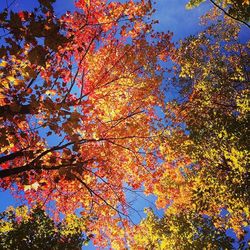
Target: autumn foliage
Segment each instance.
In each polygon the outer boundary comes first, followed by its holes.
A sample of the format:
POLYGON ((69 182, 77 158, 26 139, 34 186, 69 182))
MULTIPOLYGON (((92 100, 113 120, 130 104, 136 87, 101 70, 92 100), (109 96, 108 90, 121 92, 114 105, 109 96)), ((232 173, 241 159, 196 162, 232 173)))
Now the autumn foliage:
MULTIPOLYGON (((56 213, 70 213, 81 207, 81 216, 91 218, 89 226, 96 236, 95 242, 105 245, 101 232, 107 227, 120 228, 121 221, 127 217, 127 212, 124 188, 126 184, 133 189, 139 188, 142 184, 144 176, 153 171, 157 165, 157 160, 152 153, 155 146, 153 138, 157 135, 152 122, 156 118, 154 107, 163 105, 163 96, 160 92, 162 69, 159 63, 159 58, 164 59, 171 45, 169 41, 170 34, 159 34, 152 31, 152 23, 143 20, 151 13, 149 2, 135 3, 131 1, 123 4, 118 2, 107 3, 103 1, 80 1, 76 3, 77 10, 73 13, 67 13, 58 19, 54 15, 52 7, 41 1, 40 6, 35 12, 10 13, 6 11, 2 13, 2 28, 10 31, 2 48, 1 77, 1 154, 1 187, 5 189, 9 188, 14 191, 23 190, 30 204, 47 204, 51 201, 55 201, 56 213), (145 164, 145 154, 151 163, 145 164)), ((106 230, 105 234, 111 237, 115 232, 106 230)), ((121 233, 122 242, 125 239, 121 233)))
MULTIPOLYGON (((249 222, 249 181, 247 135, 249 105, 248 98, 249 92, 248 45, 239 42, 238 35, 240 28, 230 19, 218 18, 200 34, 186 39, 175 48, 171 41, 171 34, 155 32, 153 26, 151 1, 90 1, 80 0, 75 3, 76 9, 59 17, 55 15, 51 1, 40 0, 36 9, 30 12, 24 11, 16 13, 7 8, 0 15, 1 38, 0 89, 0 187, 4 190, 8 189, 18 198, 24 198, 33 210, 19 220, 29 222, 30 218, 38 213, 42 221, 47 221, 53 232, 52 240, 63 242, 61 238, 53 238, 58 232, 58 223, 63 217, 72 219, 64 225, 78 231, 72 236, 80 245, 79 229, 92 239, 94 244, 102 248, 109 246, 114 249, 174 249, 181 244, 180 249, 213 249, 223 247, 232 248, 232 240, 226 234, 227 229, 232 228, 240 239, 244 238, 245 229, 249 222), (143 189, 144 195, 156 195, 156 208, 164 210, 165 216, 160 220, 149 209, 147 218, 138 225, 133 225, 130 213, 132 208, 127 198, 127 193, 143 189), (167 93, 164 87, 168 84, 177 87, 179 93, 177 99, 165 103, 167 93), (170 56, 172 60, 174 77, 170 83, 164 79, 166 72, 164 63, 170 56), (54 219, 53 223, 45 211, 54 219)), ((6 232, 15 230, 25 232, 17 223, 15 228, 7 221, 9 228, 6 232)))
POLYGON ((160 148, 164 160, 162 164, 164 168, 158 173, 154 191, 158 195, 157 206, 166 210, 163 218, 159 218, 150 211, 147 212, 147 216, 135 230, 134 249, 144 249, 145 244, 150 249, 235 249, 233 242, 237 242, 240 249, 247 249, 248 245, 246 235, 249 224, 249 152, 248 145, 249 137, 247 131, 249 124, 249 85, 249 58, 248 54, 249 44, 240 43, 238 35, 239 27, 230 19, 223 20, 209 14, 203 21, 215 21, 203 31, 196 36, 192 36, 182 41, 173 58, 176 63, 174 71, 173 85, 178 87, 180 96, 166 105, 166 123, 171 123, 167 128, 163 141, 160 148), (228 229, 233 229, 238 238, 229 238, 228 229))
POLYGON ((0 245, 1 249, 15 249, 19 250, 24 249, 48 249, 48 248, 57 250, 62 249, 72 250, 81 249, 83 244, 88 242, 89 238, 82 235, 82 231, 85 231, 85 225, 83 220, 74 215, 68 215, 61 223, 56 223, 47 215, 45 211, 38 207, 34 207, 31 211, 25 206, 15 208, 10 207, 5 211, 0 214, 0 245))

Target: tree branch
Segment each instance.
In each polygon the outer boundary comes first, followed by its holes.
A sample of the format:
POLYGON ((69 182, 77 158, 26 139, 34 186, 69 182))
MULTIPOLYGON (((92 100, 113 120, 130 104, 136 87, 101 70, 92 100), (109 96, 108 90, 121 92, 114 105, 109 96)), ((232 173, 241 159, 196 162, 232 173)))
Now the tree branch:
POLYGON ((221 10, 224 14, 233 19, 245 25, 249 28, 250 28, 250 25, 246 22, 238 18, 233 16, 227 12, 215 2, 212 0, 209 1, 216 7, 221 10))
POLYGON ((71 172, 78 181, 89 191, 92 196, 92 194, 94 195, 104 202, 106 205, 114 210, 119 214, 121 214, 126 217, 127 217, 127 215, 123 213, 109 203, 97 193, 92 189, 79 177, 75 174, 71 172))
POLYGON ((8 105, 0 106, 0 117, 5 117, 9 115, 26 114, 30 114, 34 113, 34 108, 29 104, 25 105, 17 104, 17 109, 13 109, 12 110, 11 105, 8 105))
POLYGON ((16 152, 0 157, 0 164, 1 164, 8 161, 13 160, 18 157, 24 156, 28 153, 32 153, 34 151, 27 151, 21 150, 16 152))
POLYGON ((30 163, 23 166, 14 168, 4 169, 0 171, 0 179, 1 179, 15 175, 25 172, 31 171, 32 170, 36 171, 37 170, 47 170, 45 171, 59 170, 60 168, 75 167, 79 167, 79 164, 85 164, 93 160, 94 159, 89 159, 84 161, 76 163, 69 162, 62 164, 54 166, 48 167, 50 166, 44 166, 40 165, 36 166, 34 163, 30 163))
MULTIPOLYGON (((74 144, 79 144, 79 145, 84 143, 95 142, 107 141, 118 140, 134 139, 136 138, 145 139, 155 137, 153 136, 148 137, 146 136, 133 136, 132 134, 132 136, 112 138, 87 139, 83 139, 78 141, 73 141, 66 143, 62 145, 55 146, 51 148, 46 150, 41 153, 29 163, 23 166, 14 168, 4 169, 0 170, 0 179, 21 173, 33 170, 45 169, 46 170, 54 170, 52 166, 52 168, 44 168, 35 166, 37 161, 41 159, 44 156, 51 152, 63 149, 74 144)), ((58 169, 57 166, 56 169, 58 169)))

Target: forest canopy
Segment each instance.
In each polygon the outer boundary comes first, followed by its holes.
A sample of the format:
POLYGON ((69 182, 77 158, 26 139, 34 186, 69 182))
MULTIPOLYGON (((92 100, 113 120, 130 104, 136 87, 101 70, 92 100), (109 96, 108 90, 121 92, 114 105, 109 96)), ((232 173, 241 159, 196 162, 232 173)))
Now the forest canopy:
MULTIPOLYGON (((158 22, 154 17, 154 4, 149 1, 116 1, 82 0, 76 1, 74 11, 67 11, 59 16, 54 8, 55 0, 38 0, 33 10, 16 11, 12 4, 7 4, 0 14, 0 122, 0 187, 2 192, 8 190, 19 203, 20 207, 10 207, 0 214, 0 245, 2 249, 79 249, 90 241, 98 248, 128 249, 247 249, 249 242, 250 199, 249 192, 249 49, 250 43, 239 36, 243 26, 249 30, 249 1, 212 1, 212 8, 201 19, 203 26, 200 32, 175 43, 172 42, 173 33, 156 31, 155 26, 158 22), (130 199, 132 195, 137 199, 150 200, 149 207, 145 209, 144 219, 135 224, 134 214, 142 214, 130 199), (169 98, 171 91, 175 91, 174 98, 169 98)), ((188 7, 198 6, 202 1, 190 1, 188 7)))

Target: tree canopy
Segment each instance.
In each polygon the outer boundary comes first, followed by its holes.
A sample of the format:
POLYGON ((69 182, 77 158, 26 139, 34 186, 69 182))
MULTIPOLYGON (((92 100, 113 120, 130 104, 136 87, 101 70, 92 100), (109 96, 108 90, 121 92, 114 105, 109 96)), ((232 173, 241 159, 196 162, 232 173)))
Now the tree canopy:
POLYGON ((177 71, 179 71, 179 77, 174 83, 179 87, 184 100, 180 102, 170 103, 168 112, 178 114, 171 120, 177 123, 185 122, 189 135, 185 137, 182 143, 183 149, 192 160, 194 165, 189 170, 188 175, 192 184, 192 196, 191 201, 197 212, 204 212, 213 216, 219 215, 222 208, 227 209, 230 214, 221 221, 223 228, 227 223, 239 233, 249 221, 249 213, 247 209, 250 197, 247 191, 249 187, 249 146, 247 142, 250 138, 247 129, 249 125, 248 107, 249 81, 249 71, 247 67, 249 63, 248 50, 248 44, 241 44, 238 39, 238 29, 228 19, 228 22, 219 22, 215 25, 210 26, 196 37, 191 37, 183 41, 178 51, 177 60, 180 66, 177 71))
MULTIPOLYGON (((244 43, 239 40, 240 26, 235 11, 223 16, 217 12, 209 13, 202 20, 205 28, 198 34, 187 38, 175 45, 171 42, 172 32, 156 32, 153 27, 157 22, 151 17, 154 12, 151 1, 118 1, 80 0, 75 3, 76 10, 57 16, 53 7, 54 0, 39 0, 34 11, 15 12, 9 5, 0 14, 1 44, 0 79, 0 186, 2 190, 10 190, 17 199, 23 198, 29 207, 11 208, 2 213, 0 219, 0 244, 5 249, 78 249, 91 238, 99 248, 126 249, 234 249, 233 242, 238 242, 243 250, 246 244, 245 237, 250 218, 249 175, 249 42, 244 43), (143 192, 143 197, 153 194, 156 198, 155 206, 164 211, 164 216, 160 219, 151 209, 147 209, 147 217, 135 226, 130 211, 135 209, 128 199, 128 192, 143 192), (176 98, 167 101, 168 93, 174 86, 178 92, 176 98), (229 237, 228 230, 234 230, 236 237, 229 237)), ((235 8, 239 1, 223 1, 225 8, 235 8)), ((250 17, 243 7, 245 12, 237 14, 246 23, 250 17)), ((198 5, 201 1, 190 1, 190 6, 198 5)), ((248 1, 242 1, 240 7, 249 5, 248 1)))
POLYGON ((248 100, 249 90, 249 59, 248 54, 249 44, 240 43, 238 37, 239 27, 230 20, 217 20, 196 36, 192 36, 182 41, 174 54, 173 59, 176 63, 173 83, 179 90, 179 97, 166 105, 166 120, 172 123, 166 127, 170 131, 164 138, 160 147, 165 167, 158 174, 159 181, 155 184, 155 191, 158 195, 158 208, 165 208, 165 216, 160 219, 149 211, 147 218, 142 221, 135 232, 134 248, 162 249, 234 249, 232 243, 234 239, 230 239, 226 233, 228 229, 233 229, 237 236, 240 249, 247 249, 247 239, 245 238, 249 224, 249 144, 249 134, 247 130, 249 126, 249 104, 248 100))
POLYGON ((135 241, 131 249, 169 249, 173 250, 175 249, 186 250, 197 249, 195 250, 204 249, 233 249, 233 239, 226 235, 225 231, 219 229, 214 226, 212 220, 208 217, 204 217, 192 212, 188 213, 186 211, 177 215, 166 215, 161 219, 156 216, 149 210, 147 213, 147 218, 142 221, 135 232, 135 241))
POLYGON ((83 242, 88 240, 88 238, 84 238, 83 233, 86 229, 84 226, 84 221, 73 215, 69 216, 62 222, 56 225, 53 220, 46 215, 45 211, 38 207, 34 208, 30 212, 26 206, 22 206, 15 209, 12 207, 0 214, 0 248, 8 250, 13 249, 17 250, 34 249, 51 249, 55 250, 64 249, 70 250, 81 249, 83 242))
MULTIPOLYGON (((3 35, 2 58, 0 71, 1 81, 1 155, 0 186, 5 189, 23 190, 26 198, 30 204, 42 203, 46 205, 51 201, 55 202, 54 214, 70 213, 81 207, 83 217, 90 216, 97 219, 91 225, 96 231, 96 241, 100 233, 100 242, 106 243, 102 240, 103 229, 110 225, 119 227, 120 221, 127 217, 125 194, 125 184, 134 190, 142 185, 144 176, 154 171, 157 165, 157 158, 153 153, 155 149, 154 138, 159 132, 153 128, 156 116, 154 106, 163 106, 163 96, 160 91, 163 70, 158 61, 165 58, 171 46, 170 40, 171 34, 156 33, 152 29, 153 22, 149 18, 152 12, 150 2, 131 2, 124 3, 116 2, 82 1, 76 3, 76 12, 67 13, 61 17, 55 17, 52 6, 52 1, 40 1, 39 7, 32 12, 24 12, 15 13, 6 9, 1 14, 1 28, 7 34, 3 35), (145 154, 151 164, 145 164, 145 154)), ((114 233, 106 231, 107 236, 114 233)))

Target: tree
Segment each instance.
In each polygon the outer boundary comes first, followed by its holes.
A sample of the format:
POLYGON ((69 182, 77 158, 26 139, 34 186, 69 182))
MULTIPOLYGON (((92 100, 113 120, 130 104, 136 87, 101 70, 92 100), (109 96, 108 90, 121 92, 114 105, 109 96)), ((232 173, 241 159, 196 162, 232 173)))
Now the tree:
POLYGON ((154 215, 152 211, 148 209, 146 218, 137 227, 131 249, 176 249, 180 250, 197 249, 197 250, 204 249, 233 249, 233 239, 226 235, 225 231, 220 229, 215 228, 211 219, 191 212, 190 213, 184 212, 177 215, 165 216, 161 219, 154 215))
POLYGON ((174 69, 173 85, 179 90, 179 97, 166 104, 165 130, 159 138, 159 156, 162 165, 155 170, 153 181, 145 181, 145 194, 157 194, 156 207, 164 210, 164 218, 158 218, 151 210, 147 210, 147 217, 130 232, 130 249, 234 249, 232 238, 228 237, 226 233, 227 229, 233 229, 236 234, 240 249, 247 249, 246 235, 250 220, 249 215, 249 148, 248 144, 249 138, 249 103, 248 99, 249 91, 249 70, 248 66, 249 62, 248 52, 249 44, 240 43, 238 38, 239 28, 232 19, 219 19, 213 20, 209 17, 209 26, 195 36, 191 36, 182 41, 172 56, 175 63, 174 69))
POLYGON ((87 242, 88 238, 84 238, 83 232, 87 228, 84 228, 84 221, 81 219, 73 215, 69 216, 61 223, 57 224, 46 215, 45 211, 38 207, 34 208, 30 211, 24 206, 15 209, 11 207, 0 214, 0 245, 1 249, 13 249, 17 250, 34 249, 73 249, 81 249, 84 242, 87 242))
POLYGON ((15 13, 7 9, 0 14, 3 44, 1 50, 2 58, 0 72, 1 81, 0 86, 1 131, 0 184, 3 189, 23 190, 26 198, 31 204, 38 203, 47 204, 53 200, 56 204, 53 210, 57 213, 70 213, 79 207, 83 217, 89 216, 96 219, 88 226, 95 232, 96 242, 104 246, 109 242, 102 237, 104 231, 107 236, 119 238, 120 243, 124 243, 124 233, 121 228, 126 226, 127 214, 124 187, 138 188, 142 185, 145 176, 153 172, 159 166, 155 153, 156 145, 153 139, 159 135, 155 125, 155 106, 163 106, 163 96, 160 90, 163 70, 159 63, 160 59, 165 59, 171 46, 170 40, 171 34, 155 33, 152 29, 153 22, 148 18, 152 12, 150 1, 135 2, 131 1, 125 3, 100 1, 87 1, 81 0, 76 2, 77 10, 73 13, 67 13, 61 17, 54 16, 52 1, 39 1, 39 7, 32 12, 24 12, 15 13), (108 226, 113 229, 106 230, 108 226))
MULTIPOLYGON (((181 153, 190 160, 190 164, 183 165, 175 169, 181 177, 179 182, 175 182, 179 191, 177 199, 173 199, 168 213, 174 214, 186 209, 211 217, 214 224, 217 228, 233 228, 239 238, 244 236, 245 228, 249 223, 249 171, 248 167, 249 157, 249 148, 247 143, 249 136, 247 129, 249 125, 249 104, 248 100, 249 90, 248 84, 249 80, 249 70, 247 66, 249 62, 247 50, 249 45, 240 43, 238 39, 239 28, 229 20, 220 20, 216 23, 211 25, 203 32, 196 36, 189 37, 181 43, 175 54, 175 59, 178 63, 175 84, 179 88, 182 98, 169 103, 166 112, 167 118, 171 120, 175 127, 167 138, 165 144, 173 146, 173 151, 181 153)), ((163 180, 162 184, 168 192, 170 184, 163 180)), ((176 162, 182 158, 175 158, 176 162)), ((163 153, 167 150, 163 148, 163 153)))
MULTIPOLYGON (((0 15, 1 38, 0 89, 0 187, 5 190, 10 189, 17 195, 23 195, 32 207, 39 203, 57 219, 63 214, 80 213, 84 227, 95 236, 94 243, 102 247, 110 246, 115 249, 123 249, 127 247, 154 247, 158 244, 175 248, 177 239, 182 240, 182 246, 189 248, 209 247, 213 244, 231 248, 225 233, 228 228, 233 228, 238 237, 244 237, 245 226, 249 225, 249 172, 248 168, 249 154, 247 129, 249 125, 249 93, 248 44, 238 43, 239 27, 230 19, 221 20, 211 25, 198 35, 187 38, 174 51, 170 42, 171 33, 158 33, 153 31, 151 1, 121 2, 80 0, 76 2, 77 11, 58 17, 54 16, 53 1, 40 1, 38 8, 31 12, 24 11, 16 13, 7 8, 0 15), (137 190, 144 187, 144 193, 157 195, 156 207, 165 209, 164 219, 159 220, 152 215, 138 226, 131 227, 128 204, 126 200, 126 190, 137 190), (164 71, 162 63, 170 53, 176 65, 174 83, 180 92, 181 97, 167 104, 164 122, 158 115, 156 107, 164 107, 164 94, 161 90, 164 71), (141 228, 146 230, 151 239, 141 238, 141 228), (183 237, 187 237, 190 241, 184 242, 183 237)), ((44 213, 34 209, 45 222, 43 226, 54 233, 59 228, 44 213)))

